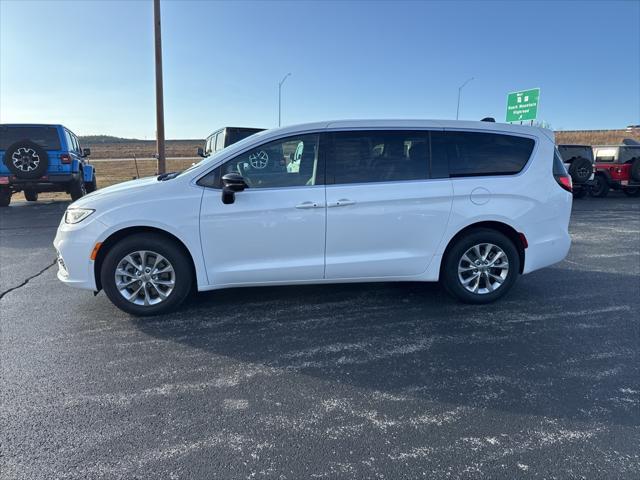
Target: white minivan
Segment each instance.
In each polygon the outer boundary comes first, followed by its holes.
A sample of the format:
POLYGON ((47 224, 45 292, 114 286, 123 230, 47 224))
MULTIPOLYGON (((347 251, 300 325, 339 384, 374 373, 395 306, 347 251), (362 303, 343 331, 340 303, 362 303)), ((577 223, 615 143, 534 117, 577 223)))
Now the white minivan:
POLYGON ((178 306, 194 287, 200 291, 243 286, 386 281, 441 281, 450 294, 467 303, 486 303, 497 299, 509 291, 518 276, 562 261, 571 246, 568 227, 572 201, 571 180, 555 147, 552 131, 529 126, 463 121, 370 120, 322 122, 262 131, 228 147, 184 171, 122 183, 96 191, 69 205, 53 242, 58 254, 58 279, 71 286, 97 291, 103 289, 115 306, 135 315, 160 314, 178 306))

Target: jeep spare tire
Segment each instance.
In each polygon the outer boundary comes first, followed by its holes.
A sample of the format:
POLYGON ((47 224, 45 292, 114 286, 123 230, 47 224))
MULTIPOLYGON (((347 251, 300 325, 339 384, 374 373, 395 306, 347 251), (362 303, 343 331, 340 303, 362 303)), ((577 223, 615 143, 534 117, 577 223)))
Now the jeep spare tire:
POLYGON ((640 182, 640 158, 635 158, 632 163, 631 168, 631 176, 633 180, 640 182))
POLYGON ((23 179, 34 179, 42 177, 46 173, 48 166, 48 154, 41 146, 28 140, 21 140, 10 145, 5 151, 4 162, 9 171, 17 177, 23 179))
POLYGON ((577 157, 572 162, 569 169, 569 173, 574 183, 578 184, 582 184, 588 181, 593 172, 593 166, 591 162, 587 159, 583 157, 577 157))

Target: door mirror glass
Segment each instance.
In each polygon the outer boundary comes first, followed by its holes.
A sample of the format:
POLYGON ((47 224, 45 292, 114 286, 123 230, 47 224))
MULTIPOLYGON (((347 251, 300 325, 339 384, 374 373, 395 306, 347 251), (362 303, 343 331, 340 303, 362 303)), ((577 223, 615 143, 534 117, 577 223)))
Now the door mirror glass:
POLYGON ((83 148, 83 157, 87 157, 91 155, 91 151, 90 148, 83 148))
POLYGON ((202 147, 198 147, 197 150, 197 155, 204 158, 205 156, 204 149, 202 147))

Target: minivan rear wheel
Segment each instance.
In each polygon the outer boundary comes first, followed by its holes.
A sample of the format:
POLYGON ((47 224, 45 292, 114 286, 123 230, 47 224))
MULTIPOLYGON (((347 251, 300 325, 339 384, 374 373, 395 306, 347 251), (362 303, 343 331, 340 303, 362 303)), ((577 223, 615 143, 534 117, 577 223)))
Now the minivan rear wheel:
POLYGON ((484 304, 494 301, 506 294, 511 288, 519 275, 520 267, 520 259, 517 249, 510 239, 498 231, 487 229, 478 229, 473 231, 457 240, 448 251, 444 260, 441 282, 447 291, 453 296, 466 303, 484 304))
POLYGON ((101 270, 101 284, 108 298, 119 308, 128 313, 139 316, 155 315, 168 312, 179 306, 187 297, 191 290, 193 277, 190 262, 182 248, 169 239, 155 235, 143 233, 133 235, 122 240, 113 246, 106 255, 101 270))

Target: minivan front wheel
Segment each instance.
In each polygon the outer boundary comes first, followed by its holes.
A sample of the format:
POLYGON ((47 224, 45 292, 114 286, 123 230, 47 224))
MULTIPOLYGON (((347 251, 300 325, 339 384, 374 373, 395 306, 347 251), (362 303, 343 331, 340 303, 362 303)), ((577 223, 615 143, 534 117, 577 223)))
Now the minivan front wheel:
POLYGON ((488 303, 498 299, 508 292, 517 278, 520 268, 520 259, 516 247, 510 239, 501 233, 493 230, 480 229, 471 232, 456 241, 449 250, 444 261, 442 273, 442 282, 445 288, 450 294, 466 303, 488 303))
POLYGON ((180 305, 190 293, 192 284, 192 273, 190 263, 182 249, 172 241, 149 234, 137 234, 122 240, 110 249, 103 262, 101 272, 101 282, 106 295, 120 309, 131 314, 141 316, 161 314, 169 311, 180 305))

